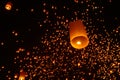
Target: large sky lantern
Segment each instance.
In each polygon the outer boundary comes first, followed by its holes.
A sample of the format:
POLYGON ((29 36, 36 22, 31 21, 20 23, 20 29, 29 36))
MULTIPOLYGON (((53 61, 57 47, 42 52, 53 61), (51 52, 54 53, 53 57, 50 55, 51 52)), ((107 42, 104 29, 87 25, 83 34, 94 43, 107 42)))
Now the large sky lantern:
POLYGON ((11 2, 7 2, 5 6, 6 11, 7 10, 11 10, 13 5, 11 2))
POLYGON ((77 49, 81 49, 87 47, 89 43, 89 41, 85 27, 82 21, 81 20, 77 20, 73 22, 70 22, 69 25, 69 29, 70 27, 69 31, 70 37, 70 42, 72 46, 73 47, 77 49))

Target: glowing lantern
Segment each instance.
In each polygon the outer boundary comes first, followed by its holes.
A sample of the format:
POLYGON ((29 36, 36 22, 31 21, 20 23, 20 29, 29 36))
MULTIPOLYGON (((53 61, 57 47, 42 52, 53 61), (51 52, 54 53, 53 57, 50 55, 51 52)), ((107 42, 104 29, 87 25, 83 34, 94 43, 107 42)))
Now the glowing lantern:
POLYGON ((78 21, 72 22, 69 23, 70 29, 69 31, 70 35, 70 42, 73 47, 77 49, 81 49, 86 47, 88 45, 89 41, 88 36, 87 38, 87 34, 85 28, 85 27, 81 20, 76 20, 78 21))
POLYGON ((18 74, 15 74, 14 77, 15 79, 18 78, 18 74))
POLYGON ((78 0, 74 0, 74 2, 78 3, 80 1, 78 0))
POLYGON ((17 80, 25 80, 25 72, 22 70, 21 69, 19 79, 17 80))
POLYGON ((12 9, 12 5, 14 5, 10 2, 7 2, 6 6, 5 4, 5 9, 7 10, 11 10, 12 9))

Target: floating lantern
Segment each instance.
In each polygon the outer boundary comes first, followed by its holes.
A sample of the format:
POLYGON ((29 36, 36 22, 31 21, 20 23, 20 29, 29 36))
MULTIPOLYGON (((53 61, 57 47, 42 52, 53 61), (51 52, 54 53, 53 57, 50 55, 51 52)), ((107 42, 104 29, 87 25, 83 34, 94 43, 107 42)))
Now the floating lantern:
POLYGON ((17 80, 25 80, 25 72, 22 70, 21 69, 19 79, 17 80))
POLYGON ((73 47, 77 49, 81 49, 86 47, 88 45, 89 41, 88 36, 87 38, 87 34, 85 28, 85 27, 81 20, 78 20, 74 22, 70 22, 69 25, 70 29, 69 30, 70 38, 70 42, 73 47))
POLYGON ((74 2, 78 3, 80 1, 78 0, 74 0, 74 2))
POLYGON ((10 2, 7 2, 6 6, 5 4, 5 9, 7 10, 11 10, 12 9, 12 5, 14 5, 10 2))
POLYGON ((18 74, 15 74, 14 77, 16 80, 18 78, 18 74))

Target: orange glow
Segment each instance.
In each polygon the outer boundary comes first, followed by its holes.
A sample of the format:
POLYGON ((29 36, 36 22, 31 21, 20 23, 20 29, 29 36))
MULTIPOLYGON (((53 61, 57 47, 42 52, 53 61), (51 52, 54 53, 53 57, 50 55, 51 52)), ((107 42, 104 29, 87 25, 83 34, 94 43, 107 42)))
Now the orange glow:
POLYGON ((16 74, 15 73, 14 78, 18 78, 18 75, 16 74))
POLYGON ((81 49, 86 47, 87 45, 88 47, 89 40, 87 36, 86 29, 85 31, 85 26, 83 24, 81 20, 76 20, 78 21, 72 22, 69 23, 70 29, 69 33, 70 31, 70 42, 73 47, 77 49, 81 49))
POLYGON ((78 0, 74 0, 74 2, 78 3, 80 1, 78 0))
POLYGON ((25 77, 24 76, 20 76, 19 79, 20 80, 25 80, 25 77))
POLYGON ((25 80, 25 72, 22 70, 21 69, 19 79, 17 80, 25 80))
POLYGON ((5 9, 7 10, 11 10, 12 8, 12 3, 11 2, 7 2, 6 6, 5 4, 5 9))
POLYGON ((79 41, 77 41, 77 44, 80 45, 82 43, 79 41))

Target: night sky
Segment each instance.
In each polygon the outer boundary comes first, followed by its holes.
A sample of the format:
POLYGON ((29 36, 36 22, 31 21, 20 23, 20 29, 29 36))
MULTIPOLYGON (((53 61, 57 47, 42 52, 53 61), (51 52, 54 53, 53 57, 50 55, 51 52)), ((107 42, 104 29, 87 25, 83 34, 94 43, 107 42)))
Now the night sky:
POLYGON ((120 7, 119 2, 111 0, 29 0, 31 1, 25 0, 0 0, 0 80, 18 80, 21 69, 27 74, 25 76, 26 80, 120 80, 120 14, 119 9, 120 7), (83 49, 76 49, 72 47, 70 43, 69 30, 69 22, 76 20, 82 20, 84 25, 86 26, 86 30, 88 34, 89 40, 89 45, 83 49), (11 10, 4 9, 7 2, 11 2, 12 6, 11 10))

